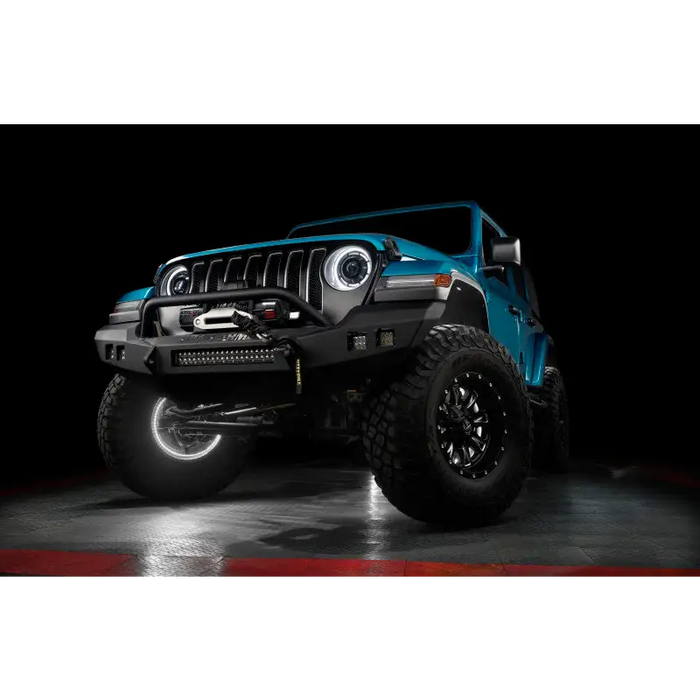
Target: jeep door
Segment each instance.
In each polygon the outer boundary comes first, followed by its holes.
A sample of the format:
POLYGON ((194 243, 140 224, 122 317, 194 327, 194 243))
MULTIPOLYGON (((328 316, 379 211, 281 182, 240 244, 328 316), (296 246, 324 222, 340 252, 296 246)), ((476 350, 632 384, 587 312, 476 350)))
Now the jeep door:
POLYGON ((525 342, 520 341, 525 355, 526 373, 526 381, 530 382, 534 380, 537 373, 535 365, 536 361, 536 353, 538 342, 542 342, 542 336, 545 332, 540 316, 539 303, 532 276, 527 266, 523 266, 522 270, 529 309, 529 313, 524 316, 521 328, 521 338, 523 335, 522 331, 526 331, 524 336, 525 342))
POLYGON ((520 312, 519 318, 520 354, 519 363, 527 382, 531 379, 535 350, 535 340, 538 332, 542 332, 542 327, 538 319, 538 314, 533 308, 531 297, 537 303, 530 273, 522 266, 513 265, 508 271, 511 288, 514 292, 514 304, 520 312))
MULTIPOLYGON (((488 308, 490 334, 508 350, 523 373, 524 363, 521 350, 520 333, 520 320, 522 313, 514 287, 510 281, 508 269, 501 271, 483 271, 483 281, 488 308)), ((482 221, 482 253, 484 266, 493 265, 492 250, 492 242, 502 234, 484 217, 482 221)))

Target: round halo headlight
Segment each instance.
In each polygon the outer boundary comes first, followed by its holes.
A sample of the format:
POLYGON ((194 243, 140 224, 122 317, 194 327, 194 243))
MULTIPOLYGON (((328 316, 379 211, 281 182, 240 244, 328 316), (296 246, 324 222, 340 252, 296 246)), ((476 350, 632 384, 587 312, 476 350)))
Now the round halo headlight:
POLYGON ((372 259, 365 249, 358 246, 344 246, 336 250, 329 256, 324 264, 324 277, 330 286, 339 291, 350 291, 363 285, 370 277, 372 270, 372 259))
POLYGON ((187 269, 182 264, 174 267, 165 274, 160 284, 159 292, 161 296, 174 295, 180 295, 188 293, 190 286, 190 275, 187 269))

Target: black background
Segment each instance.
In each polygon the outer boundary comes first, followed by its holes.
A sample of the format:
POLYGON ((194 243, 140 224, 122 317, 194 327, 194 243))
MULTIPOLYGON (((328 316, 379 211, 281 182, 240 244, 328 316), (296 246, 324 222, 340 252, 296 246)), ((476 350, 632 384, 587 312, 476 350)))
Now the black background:
POLYGON ((30 419, 26 430, 32 442, 25 459, 4 470, 3 479, 41 477, 94 470, 103 464, 95 442, 95 418, 101 394, 112 373, 98 359, 91 339, 123 292, 149 285, 159 264, 182 253, 285 236, 299 222, 375 209, 467 199, 477 200, 509 234, 519 236, 538 289, 545 327, 555 339, 570 394, 573 450, 578 456, 626 463, 641 461, 695 465, 697 393, 697 271, 699 129, 690 127, 350 127, 306 126, 302 127, 77 127, 4 130, 8 171, 12 176, 19 215, 6 222, 25 263, 34 260, 38 274, 19 274, 23 302, 41 311, 12 337, 33 338, 22 346, 20 413, 30 419))

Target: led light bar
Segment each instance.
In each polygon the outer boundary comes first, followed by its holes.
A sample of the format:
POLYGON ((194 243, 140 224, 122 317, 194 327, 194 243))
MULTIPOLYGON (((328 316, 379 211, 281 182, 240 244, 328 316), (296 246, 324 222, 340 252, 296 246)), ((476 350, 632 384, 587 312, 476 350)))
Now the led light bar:
POLYGON ((274 350, 266 348, 258 348, 242 349, 185 350, 173 352, 173 365, 178 367, 246 364, 274 363, 274 350))

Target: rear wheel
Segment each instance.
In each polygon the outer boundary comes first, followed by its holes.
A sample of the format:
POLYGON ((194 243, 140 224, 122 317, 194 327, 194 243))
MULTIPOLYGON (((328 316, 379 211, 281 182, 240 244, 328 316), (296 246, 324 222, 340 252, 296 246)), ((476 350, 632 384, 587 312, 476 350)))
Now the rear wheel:
POLYGON ((146 382, 116 374, 104 393, 98 416, 98 441, 106 463, 126 487, 143 496, 156 500, 177 500, 203 498, 215 494, 231 483, 244 468, 249 445, 239 439, 223 439, 220 435, 185 433, 169 428, 163 419, 167 408, 173 404, 166 398, 158 396, 146 382))
POLYGON ((544 372, 543 385, 538 397, 542 403, 535 412, 535 440, 534 463, 537 468, 545 471, 558 472, 566 469, 569 459, 569 416, 567 395, 560 369, 553 366, 546 366, 544 372))
POLYGON ((364 447, 378 485, 391 503, 410 517, 429 522, 476 523, 492 520, 509 507, 519 492, 528 473, 532 441, 532 419, 528 395, 520 373, 508 352, 488 334, 475 328, 456 325, 441 325, 432 329, 415 357, 412 367, 402 380, 394 383, 371 403, 364 426, 364 447))

